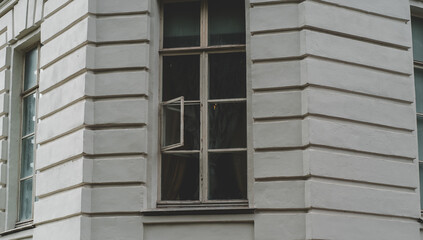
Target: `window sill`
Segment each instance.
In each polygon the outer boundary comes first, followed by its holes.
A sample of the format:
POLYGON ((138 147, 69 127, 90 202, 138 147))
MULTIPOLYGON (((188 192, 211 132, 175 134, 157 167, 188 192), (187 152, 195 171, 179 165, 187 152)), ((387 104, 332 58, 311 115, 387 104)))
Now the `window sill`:
POLYGON ((30 222, 25 223, 25 225, 20 225, 20 226, 0 233, 0 236, 4 236, 19 232, 35 228, 35 224, 34 226, 33 221, 28 221, 30 222))
POLYGON ((211 215, 234 214, 250 214, 254 213, 255 209, 247 206, 234 207, 232 206, 226 206, 224 207, 171 207, 151 209, 143 211, 142 210, 142 214, 146 216, 163 216, 184 215, 211 215))

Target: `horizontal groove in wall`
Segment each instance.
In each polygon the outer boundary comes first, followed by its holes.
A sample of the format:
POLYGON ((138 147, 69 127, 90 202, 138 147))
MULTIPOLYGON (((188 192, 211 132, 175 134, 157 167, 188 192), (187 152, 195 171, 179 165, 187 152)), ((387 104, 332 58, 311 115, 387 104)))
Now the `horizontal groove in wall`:
POLYGON ((48 62, 43 65, 39 67, 43 70, 44 70, 56 63, 68 56, 75 52, 76 51, 90 44, 90 42, 86 41, 78 45, 66 52, 59 56, 58 56, 54 59, 49 62, 48 62))
POLYGON ((288 209, 273 209, 269 208, 265 209, 257 208, 259 209, 255 209, 255 214, 290 214, 288 215, 295 214, 305 214, 309 212, 309 208, 304 208, 294 209, 296 208, 288 209))
POLYGON ((408 77, 412 75, 412 73, 410 73, 400 72, 388 69, 370 66, 363 64, 352 62, 342 60, 331 58, 314 55, 310 55, 312 54, 306 56, 309 58, 311 58, 333 62, 341 63, 349 65, 361 67, 379 71, 382 72, 389 73, 402 76, 406 76, 408 77))
POLYGON ((290 92, 301 91, 305 89, 308 85, 309 84, 304 84, 306 85, 296 85, 280 87, 259 88, 253 88, 253 95, 256 94, 264 93, 283 92, 290 92))
POLYGON ((323 33, 339 37, 351 39, 363 42, 392 48, 406 51, 412 47, 410 46, 400 45, 393 43, 384 41, 376 40, 378 39, 369 38, 347 33, 329 30, 329 29, 320 28, 312 26, 307 25, 303 25, 303 26, 296 28, 291 28, 275 29, 251 32, 252 35, 262 35, 279 33, 308 30, 316 32, 323 33))
POLYGON ((148 11, 136 11, 132 12, 122 12, 104 13, 94 13, 93 15, 100 19, 103 18, 116 17, 120 17, 120 16, 124 17, 129 16, 146 15, 148 15, 151 13, 148 11))
POLYGON ((272 123, 286 121, 296 120, 300 121, 305 119, 308 115, 309 114, 306 114, 304 115, 289 116, 283 117, 268 117, 254 118, 254 123, 272 123))
POLYGON ((261 64, 277 62, 285 62, 289 61, 302 60, 307 58, 311 58, 328 61, 330 62, 341 63, 349 65, 361 67, 369 69, 375 70, 386 73, 389 73, 401 76, 405 76, 409 77, 413 74, 411 73, 400 72, 388 69, 376 67, 358 63, 342 60, 331 58, 316 55, 308 54, 304 54, 306 55, 287 57, 283 58, 261 59, 252 59, 252 63, 255 64, 261 64))
POLYGON ((76 51, 86 46, 91 46, 95 47, 104 46, 121 45, 142 44, 148 44, 150 40, 146 39, 136 39, 132 40, 118 41, 96 42, 88 41, 88 40, 78 45, 66 52, 47 63, 46 63, 40 68, 44 70, 61 60, 70 55, 76 51))
POLYGON ((409 105, 413 103, 413 101, 404 100, 404 99, 386 97, 378 95, 365 93, 346 89, 339 88, 323 85, 312 84, 308 84, 307 87, 314 88, 329 90, 336 91, 334 92, 346 93, 348 94, 362 96, 376 99, 385 100, 389 102, 396 103, 396 104, 409 105))
POLYGON ((351 179, 345 179, 335 178, 324 176, 314 175, 310 175, 310 176, 309 180, 313 181, 314 180, 325 183, 342 185, 345 186, 376 189, 383 190, 387 190, 401 192, 411 193, 415 194, 416 187, 403 186, 399 185, 388 184, 373 182, 364 181, 351 179))
POLYGON ((322 149, 328 151, 334 151, 342 153, 351 154, 356 155, 357 154, 360 156, 364 156, 377 157, 381 158, 385 160, 389 160, 397 162, 404 162, 409 163, 414 161, 416 159, 407 157, 395 155, 391 155, 378 153, 373 152, 363 151, 352 149, 342 148, 324 145, 314 144, 310 144, 308 147, 311 149, 322 149))
POLYGON ((59 11, 64 8, 72 2, 72 0, 69 0, 62 5, 58 7, 54 10, 52 11, 48 14, 43 17, 44 19, 48 19, 51 16, 59 11))
POLYGON ((58 32, 53 35, 47 39, 46 39, 40 44, 44 45, 46 44, 55 38, 59 36, 77 24, 90 16, 90 14, 88 13, 86 14, 85 14, 71 23, 67 26, 63 28, 58 32))
POLYGON ((287 4, 296 3, 300 3, 306 1, 304 0, 268 0, 270 1, 260 2, 250 3, 250 6, 253 7, 258 6, 275 5, 287 4))
POLYGON ((123 129, 129 129, 144 128, 147 126, 146 123, 121 124, 117 124, 84 124, 69 130, 61 134, 55 136, 43 141, 39 142, 36 143, 42 145, 43 145, 76 132, 82 129, 93 130, 102 130, 123 129))
POLYGON ((99 73, 117 72, 130 71, 147 71, 149 70, 148 67, 127 67, 125 68, 110 68, 92 69, 87 69, 87 71, 90 71, 96 74, 99 73))
POLYGON ((89 71, 86 67, 85 69, 82 69, 74 73, 60 81, 41 91, 40 92, 41 94, 45 94, 58 87, 61 86, 67 82, 71 80, 84 74, 89 71))
POLYGON ((356 120, 345 118, 327 115, 312 113, 306 114, 306 118, 312 117, 312 118, 324 120, 329 120, 333 122, 344 123, 348 123, 358 125, 374 127, 376 129, 394 131, 392 132, 405 133, 410 133, 410 134, 415 130, 411 129, 408 129, 396 127, 385 125, 369 122, 356 120))
POLYGON ((363 181, 351 179, 346 179, 336 178, 324 176, 309 174, 310 175, 301 176, 279 177, 269 177, 255 178, 255 182, 274 182, 297 181, 306 181, 315 180, 326 183, 348 186, 366 188, 370 188, 383 190, 400 191, 400 192, 415 193, 415 187, 403 186, 398 185, 388 184, 373 182, 363 181))
POLYGON ((308 213, 312 213, 333 214, 340 214, 344 215, 348 214, 349 215, 360 216, 364 217, 367 216, 374 217, 378 217, 382 218, 386 220, 391 220, 391 222, 393 218, 395 219, 408 220, 417 221, 417 218, 405 216, 386 214, 382 214, 367 212, 357 211, 353 211, 338 209, 318 208, 313 207, 309 209, 308 213))
POLYGON ((363 121, 356 120, 345 118, 334 116, 320 114, 312 113, 306 113, 308 114, 294 116, 280 117, 257 118, 254 118, 254 123, 266 123, 286 121, 293 120, 303 120, 311 117, 314 118, 324 120, 330 120, 335 122, 355 124, 356 125, 361 125, 373 127, 383 130, 388 130, 397 132, 402 133, 411 133, 415 130, 411 129, 407 129, 401 128, 385 125, 374 123, 363 121))
POLYGON ((125 217, 138 216, 142 216, 141 211, 133 211, 131 212, 111 212, 97 213, 81 212, 64 216, 62 217, 55 218, 44 221, 34 223, 38 226, 42 226, 41 225, 50 223, 57 222, 80 216, 89 217, 125 217))
POLYGON ((402 18, 386 15, 370 11, 367 11, 362 9, 346 6, 334 3, 329 2, 324 0, 306 0, 308 1, 312 1, 323 4, 333 6, 350 10, 363 13, 381 17, 389 19, 395 20, 406 23, 407 21, 408 23, 409 19, 402 18))
POLYGON ((95 44, 96 47, 104 46, 121 45, 139 44, 147 44, 151 41, 148 39, 132 39, 134 40, 130 40, 114 41, 108 41, 98 42, 100 41, 95 42, 91 42, 89 43, 95 44))
POLYGON ((362 96, 376 99, 385 100, 393 103, 405 105, 409 105, 413 103, 412 101, 404 100, 403 99, 386 97, 378 95, 365 93, 351 90, 334 87, 331 86, 306 83, 307 84, 301 85, 281 87, 261 88, 259 88, 253 89, 253 95, 255 94, 268 93, 287 92, 291 92, 300 91, 310 88, 314 88, 334 91, 335 92, 344 93, 352 95, 362 96))
POLYGON ((277 147, 259 148, 254 148, 254 151, 257 152, 281 152, 286 151, 301 150, 305 150, 311 145, 303 145, 303 146, 285 147, 277 147))
POLYGON ((36 196, 41 200, 48 197, 61 193, 84 187, 87 188, 91 189, 96 188, 104 188, 111 187, 109 188, 116 187, 128 187, 141 186, 145 186, 145 182, 121 182, 115 183, 111 182, 103 183, 83 182, 81 183, 64 188, 60 189, 44 194, 43 194, 36 196))
POLYGON ((307 176, 298 176, 280 177, 264 177, 254 178, 255 182, 276 182, 293 181, 305 181, 310 179, 310 175, 305 175, 307 176))
POLYGON ((41 168, 38 168, 37 171, 45 171, 55 167, 77 159, 80 158, 94 159, 101 158, 107 158, 111 159, 112 158, 133 157, 140 157, 144 158, 148 155, 145 153, 127 153, 107 154, 91 154, 81 153, 76 155, 75 155, 54 163, 41 168))
POLYGON ((54 110, 43 115, 37 118, 42 120, 55 114, 64 110, 65 109, 78 103, 85 100, 91 100, 94 102, 100 101, 115 100, 137 99, 139 99, 148 100, 148 96, 144 94, 124 94, 120 95, 112 95, 92 96, 86 95, 72 101, 54 110))
POLYGON ((260 64, 276 62, 286 62, 302 60, 308 57, 310 55, 304 54, 306 55, 297 56, 285 57, 281 58, 277 58, 259 59, 252 59, 252 63, 255 64, 260 64))
POLYGON ((363 156, 374 157, 378 157, 387 160, 398 162, 404 162, 409 163, 414 161, 416 159, 407 157, 395 155, 391 155, 372 152, 369 152, 352 149, 335 147, 333 146, 315 144, 311 144, 293 147, 280 147, 258 148, 254 148, 254 151, 258 153, 263 152, 280 152, 296 150, 318 149, 322 149, 328 151, 333 151, 348 154, 363 156))
POLYGON ((294 213, 298 213, 313 214, 311 213, 330 215, 336 215, 362 217, 371 217, 391 221, 395 219, 410 221, 414 221, 413 222, 417 221, 417 218, 411 217, 394 215, 386 214, 381 214, 366 212, 354 211, 342 210, 338 209, 318 208, 312 207, 310 208, 296 209, 292 209, 286 208, 288 209, 279 208, 281 209, 263 208, 257 208, 255 211, 256 214, 264 213, 268 214, 273 213, 271 214, 287 213, 285 214, 294 213))

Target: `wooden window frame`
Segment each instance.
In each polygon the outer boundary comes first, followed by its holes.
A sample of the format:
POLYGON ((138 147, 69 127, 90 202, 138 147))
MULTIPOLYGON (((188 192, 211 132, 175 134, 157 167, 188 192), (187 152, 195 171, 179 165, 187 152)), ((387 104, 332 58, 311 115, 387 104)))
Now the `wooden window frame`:
MULTIPOLYGON (((245 207, 249 205, 248 197, 249 173, 247 168, 247 177, 246 181, 247 185, 247 199, 221 200, 208 200, 208 152, 222 153, 229 152, 246 152, 247 159, 245 159, 247 166, 249 165, 248 138, 248 122, 245 130, 247 138, 246 140, 247 144, 245 148, 208 149, 208 144, 204 144, 203 139, 209 139, 208 134, 208 103, 224 103, 245 102, 247 107, 247 88, 245 98, 208 99, 208 77, 209 72, 208 67, 209 63, 208 58, 209 54, 222 53, 246 53, 246 44, 241 44, 219 45, 208 46, 208 2, 213 0, 163 0, 160 5, 160 39, 159 56, 160 62, 159 66, 160 70, 159 97, 161 106, 165 103, 162 101, 163 87, 163 57, 170 56, 199 55, 200 73, 200 100, 185 100, 185 103, 200 103, 200 150, 180 150, 176 151, 168 150, 162 150, 159 155, 158 172, 158 194, 157 207, 211 207, 245 207), (199 200, 161 200, 161 172, 162 156, 163 152, 170 153, 199 153, 199 165, 200 169, 199 176, 199 200), (184 2, 200 2, 200 46, 188 47, 163 48, 164 31, 164 5, 168 3, 181 3, 184 2)), ((161 142, 163 127, 159 128, 160 144, 161 142)), ((159 119, 160 123, 164 122, 160 113, 159 119)), ((246 119, 248 114, 246 113, 246 119)))

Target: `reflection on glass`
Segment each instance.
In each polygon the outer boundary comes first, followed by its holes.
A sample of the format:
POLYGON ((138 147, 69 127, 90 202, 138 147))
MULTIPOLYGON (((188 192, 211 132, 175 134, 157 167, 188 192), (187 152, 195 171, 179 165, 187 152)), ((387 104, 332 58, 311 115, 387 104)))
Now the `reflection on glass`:
POLYGON ((164 35, 163 48, 169 48, 179 47, 200 46, 200 2, 181 2, 177 3, 168 3, 164 5, 164 35))
POLYGON ((423 19, 414 17, 412 17, 412 22, 413 50, 414 60, 423 61, 423 19))
POLYGON ((170 100, 184 95, 185 100, 199 100, 199 84, 200 70, 199 55, 188 55, 184 56, 167 56, 163 57, 163 101, 170 100))
POLYGON ((210 54, 209 57, 209 98, 212 99, 245 98, 246 96, 246 72, 245 53, 226 53, 224 54, 210 54))
POLYGON ((247 156, 246 152, 241 152, 237 153, 209 153, 208 169, 209 181, 209 199, 212 200, 237 199, 247 199, 247 166, 246 162, 247 156))
POLYGON ((25 58, 25 63, 24 82, 24 91, 33 87, 37 84, 37 75, 38 55, 38 48, 36 48, 26 53, 25 58))
POLYGON ((209 35, 208 40, 210 46, 220 45, 235 44, 245 44, 245 15, 244 0, 213 0, 208 2, 209 4, 209 10, 208 14, 209 22, 209 35))
POLYGON ((31 178, 21 181, 20 188, 20 194, 19 217, 19 221, 23 221, 28 220, 32 218, 32 178, 31 178))
POLYGON ((246 102, 240 102, 238 103, 209 103, 209 149, 234 148, 246 148, 246 102))
POLYGON ((21 178, 24 178, 33 175, 34 163, 33 164, 34 154, 34 138, 35 137, 31 136, 22 140, 22 144, 21 169, 21 178))
POLYGON ((199 154, 168 154, 164 153, 166 154, 162 154, 162 164, 161 171, 162 175, 161 188, 161 200, 199 200, 199 154))
POLYGON ((32 94, 24 98, 23 105, 23 123, 22 136, 25 136, 29 134, 34 132, 35 122, 35 107, 36 97, 35 93, 32 94))

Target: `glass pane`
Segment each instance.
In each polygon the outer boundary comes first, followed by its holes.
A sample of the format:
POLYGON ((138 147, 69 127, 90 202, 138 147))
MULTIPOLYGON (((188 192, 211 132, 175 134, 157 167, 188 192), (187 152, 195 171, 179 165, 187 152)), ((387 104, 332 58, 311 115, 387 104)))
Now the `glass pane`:
POLYGON ((245 44, 245 13, 244 0, 213 0, 209 2, 209 35, 208 40, 210 46, 215 45, 240 44, 245 44))
POLYGON ((212 99, 243 98, 247 97, 246 96, 246 70, 245 53, 229 53, 225 54, 213 54, 209 55, 209 69, 210 73, 209 84, 209 98, 212 99))
POLYGON ((22 146, 21 167, 21 174, 20 178, 24 178, 33 175, 34 163, 33 161, 34 157, 34 137, 32 136, 26 138, 22 140, 22 146))
POLYGON ((199 154, 195 153, 196 154, 162 154, 162 175, 161 190, 162 200, 199 200, 199 154))
POLYGON ((23 123, 22 136, 25 136, 29 134, 34 132, 35 122, 35 109, 36 97, 35 93, 32 94, 24 98, 23 105, 23 123))
POLYGON ((185 100, 199 100, 199 84, 200 70, 199 55, 189 55, 185 56, 167 56, 163 57, 163 101, 170 100, 181 96, 185 96, 185 100))
POLYGON ((200 107, 199 103, 187 103, 189 104, 185 104, 184 119, 184 146, 176 149, 180 150, 199 150, 200 148, 200 107))
POLYGON ((179 3, 169 3, 164 5, 164 38, 163 42, 164 48, 184 47, 195 46, 200 46, 200 2, 181 2, 179 3))
POLYGON ((246 162, 247 156, 247 152, 240 152, 238 153, 209 153, 208 171, 209 179, 209 194, 208 198, 211 200, 234 199, 247 199, 247 166, 246 162))
POLYGON ((419 163, 419 168, 420 184, 420 201, 421 205, 420 206, 422 210, 423 208, 423 164, 421 163, 419 163))
POLYGON ((246 105, 244 101, 239 103, 209 103, 209 149, 234 148, 246 148, 246 105))
POLYGON ((419 116, 417 116, 417 125, 418 143, 418 149, 419 159, 422 160, 423 156, 423 117, 419 116))
POLYGON ((413 51, 414 59, 419 61, 423 61, 423 19, 419 18, 412 17, 412 29, 413 47, 413 51))
POLYGON ((19 217, 19 221, 23 221, 27 220, 32 219, 32 178, 24 180, 20 182, 20 194, 19 217))
POLYGON ((25 54, 25 63, 24 84, 24 90, 26 90, 36 85, 37 83, 37 75, 38 55, 38 48, 35 48, 25 54))
POLYGON ((174 103, 168 104, 163 106, 163 138, 162 136, 163 142, 163 146, 167 146, 175 144, 180 143, 181 135, 181 106, 180 102, 176 102, 174 103))

